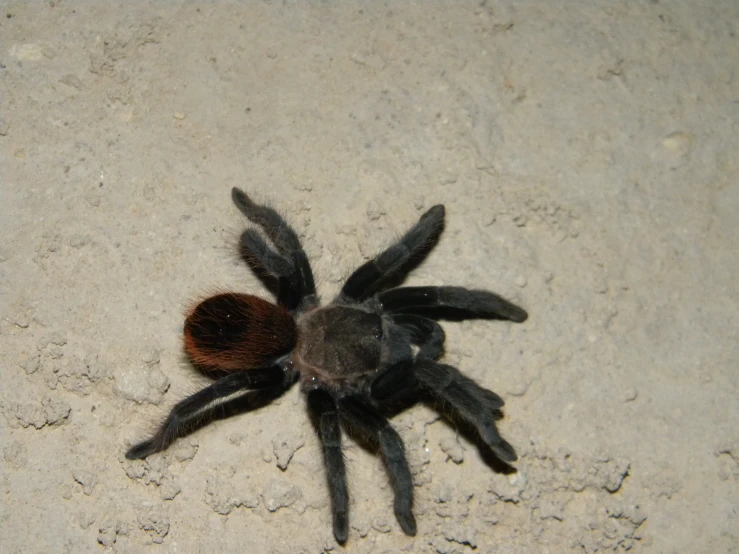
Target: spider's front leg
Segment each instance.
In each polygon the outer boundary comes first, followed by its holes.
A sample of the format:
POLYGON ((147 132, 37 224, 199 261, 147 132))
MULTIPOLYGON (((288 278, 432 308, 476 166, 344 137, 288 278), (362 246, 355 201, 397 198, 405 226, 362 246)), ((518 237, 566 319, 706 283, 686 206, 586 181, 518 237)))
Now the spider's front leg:
POLYGON ((396 243, 374 258, 361 266, 353 272, 342 287, 341 298, 348 302, 360 302, 366 299, 379 289, 386 280, 397 273, 402 273, 408 263, 417 257, 423 256, 443 229, 445 209, 443 205, 436 205, 423 214, 418 222, 396 243))
POLYGON ((424 286, 422 287, 402 287, 393 289, 380 293, 377 297, 383 311, 396 314, 414 314, 427 316, 436 319, 449 315, 462 319, 500 319, 521 323, 527 319, 528 315, 526 311, 497 294, 490 291, 469 289, 452 286, 424 286))
POLYGON ((237 188, 232 188, 232 200, 237 207, 252 223, 258 224, 276 248, 276 253, 254 230, 248 230, 243 233, 240 240, 240 247, 243 254, 253 259, 279 282, 279 303, 291 311, 309 306, 315 306, 318 302, 312 270, 305 252, 295 231, 274 209, 256 203, 243 191, 237 188))

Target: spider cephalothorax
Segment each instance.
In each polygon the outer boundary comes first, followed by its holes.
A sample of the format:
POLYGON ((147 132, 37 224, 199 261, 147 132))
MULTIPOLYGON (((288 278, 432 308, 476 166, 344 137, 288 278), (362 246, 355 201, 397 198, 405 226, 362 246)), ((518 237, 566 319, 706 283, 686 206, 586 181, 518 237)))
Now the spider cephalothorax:
POLYGON ((218 380, 177 404, 153 437, 130 448, 125 456, 137 460, 167 448, 173 441, 216 419, 242 413, 264 402, 252 401, 253 390, 262 392, 261 400, 277 397, 299 380, 322 444, 332 505, 334 536, 342 544, 347 540, 349 504, 345 465, 341 447, 341 427, 361 434, 377 445, 384 459, 395 494, 394 512, 402 530, 409 535, 417 533, 413 510, 413 483, 402 440, 384 416, 400 400, 431 399, 475 428, 481 439, 504 463, 517 460, 514 449, 499 435, 496 425, 503 402, 498 395, 482 387, 451 366, 437 361, 443 353, 444 332, 436 320, 444 317, 498 319, 523 322, 527 312, 492 292, 447 286, 390 288, 389 283, 405 276, 413 262, 424 256, 443 228, 444 207, 434 205, 398 242, 356 270, 346 281, 338 297, 325 307, 319 305, 311 269, 297 235, 274 210, 254 203, 242 190, 232 189, 233 201, 249 220, 260 226, 271 246, 257 230, 247 229, 240 238, 241 253, 275 283, 277 305, 252 295, 227 292, 206 299, 189 312, 184 326, 185 350, 193 364, 218 380))

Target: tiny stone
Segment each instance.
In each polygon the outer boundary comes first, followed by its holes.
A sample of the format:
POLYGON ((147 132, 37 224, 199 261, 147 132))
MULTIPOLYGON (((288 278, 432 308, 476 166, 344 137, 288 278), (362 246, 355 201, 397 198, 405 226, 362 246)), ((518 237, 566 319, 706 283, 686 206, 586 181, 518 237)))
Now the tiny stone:
POLYGON ((517 214, 519 215, 515 215, 512 219, 515 225, 519 227, 523 227, 525 226, 527 222, 526 217, 522 214, 517 214))
POLYGON ((273 451, 277 459, 277 465, 281 470, 285 471, 295 452, 303 446, 304 446, 304 440, 300 437, 293 437, 281 440, 277 439, 272 439, 273 451))
POLYGON ((86 496, 90 496, 94 490, 98 480, 97 476, 92 473, 88 471, 78 469, 73 473, 73 477, 75 481, 83 487, 83 491, 86 496))
POLYGON ((374 530, 381 533, 389 533, 391 530, 390 526, 385 518, 379 517, 372 521, 371 525, 374 530))
POLYGON ((96 516, 94 511, 80 511, 78 515, 78 523, 82 529, 86 529, 90 527, 96 520, 96 516))
POLYGON ((435 499, 436 503, 449 503, 452 499, 452 492, 450 487, 441 485, 438 490, 435 499))
POLYGON ((638 391, 633 388, 629 388, 624 391, 623 398, 624 402, 630 402, 636 399, 638 395, 638 391))
POLYGON ((50 398, 42 401, 42 407, 43 405, 47 425, 54 425, 59 423, 68 418, 71 412, 71 406, 66 402, 62 400, 56 400, 50 398))
POLYGON ((667 135, 662 141, 663 148, 668 151, 675 153, 678 155, 686 155, 690 150, 692 142, 692 138, 690 134, 681 131, 677 131, 667 135))
POLYGON ((439 183, 443 186, 452 184, 456 183, 458 179, 458 175, 454 173, 450 172, 444 172, 440 178, 439 183))
POLYGON ((515 282, 515 283, 518 287, 523 288, 527 285, 527 279, 526 277, 521 275, 521 276, 516 277, 515 282))
POLYGON ((80 79, 76 75, 72 74, 67 74, 60 79, 60 82, 68 86, 78 89, 82 88, 82 83, 80 79))
POLYGON ((100 205, 101 199, 100 201, 100 197, 96 192, 90 191, 89 192, 85 194, 85 199, 88 203, 91 206, 96 207, 100 205))
POLYGON ((3 449, 3 459, 9 466, 15 469, 20 469, 28 463, 28 455, 26 447, 20 441, 14 441, 3 449))
POLYGON ((43 45, 41 49, 43 56, 49 59, 53 59, 56 55, 56 51, 50 46, 46 45, 43 45))
POLYGON ((529 383, 525 381, 520 381, 512 385, 508 390, 508 394, 519 397, 524 395, 527 391, 529 387, 529 383))
POLYGON ((59 348, 61 347, 54 346, 54 347, 49 348, 48 352, 51 359, 57 360, 63 357, 64 353, 63 349, 59 348))
POLYGON ((365 538, 369 534, 370 526, 369 522, 365 519, 361 519, 355 522, 353 518, 351 526, 353 529, 357 531, 361 538, 365 538))
POLYGON ((28 376, 34 373, 39 369, 40 365, 40 356, 36 355, 37 356, 31 356, 25 360, 20 364, 25 371, 28 376))
POLYGON ((159 350, 155 348, 151 348, 146 351, 142 357, 142 361, 148 365, 153 365, 159 363, 160 359, 160 354, 159 350))
POLYGON ((369 219, 373 221, 380 219, 385 213, 385 212, 376 201, 370 201, 367 208, 366 213, 369 219))
POLYGON ((116 371, 114 375, 115 383, 113 390, 119 395, 130 400, 140 403, 160 404, 164 394, 169 387, 169 379, 155 366, 146 366, 135 368, 121 368, 116 371))
POLYGON ((272 480, 265 487, 262 494, 262 498, 265 506, 271 513, 283 507, 289 507, 302 497, 302 491, 297 487, 284 481, 272 480))
POLYGON ((23 329, 28 328, 30 324, 30 320, 26 314, 20 314, 15 316, 13 320, 13 324, 23 329))
POLYGON ((454 463, 459 464, 463 462, 464 458, 464 449, 454 437, 448 437, 441 440, 439 444, 441 449, 447 456, 447 460, 451 459, 454 463))
POLYGON ((77 234, 70 237, 69 241, 69 245, 74 248, 80 248, 85 245, 89 243, 90 239, 87 235, 81 235, 77 234))
POLYGON ((444 536, 447 541, 452 541, 462 545, 469 545, 469 548, 476 549, 477 545, 477 540, 475 530, 468 526, 460 526, 455 529, 449 529, 445 531, 444 536))
POLYGON ((182 489, 180 485, 174 481, 168 480, 160 487, 160 495, 163 500, 172 500, 180 493, 182 489))
POLYGON ((186 117, 184 113, 180 112, 175 112, 173 115, 174 118, 178 120, 182 120, 186 117))

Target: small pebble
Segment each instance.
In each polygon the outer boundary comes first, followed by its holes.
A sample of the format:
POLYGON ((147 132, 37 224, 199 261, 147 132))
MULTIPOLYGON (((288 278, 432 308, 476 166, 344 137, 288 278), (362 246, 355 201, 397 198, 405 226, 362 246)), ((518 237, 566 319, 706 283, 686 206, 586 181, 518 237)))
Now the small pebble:
POLYGON ((262 498, 265 506, 271 513, 281 508, 290 506, 302 497, 302 491, 297 487, 284 481, 272 480, 266 485, 262 494, 262 498))
POLYGON ((439 444, 441 449, 447 456, 447 460, 451 459, 454 463, 459 464, 463 462, 464 458, 464 449, 454 437, 448 437, 441 440, 439 444))
POLYGON ((82 88, 82 83, 80 79, 76 75, 72 74, 67 74, 60 79, 60 82, 68 86, 78 89, 82 88))
POLYGON ((624 402, 630 402, 636 399, 638 395, 638 391, 633 388, 629 388, 624 392, 623 397, 624 402))

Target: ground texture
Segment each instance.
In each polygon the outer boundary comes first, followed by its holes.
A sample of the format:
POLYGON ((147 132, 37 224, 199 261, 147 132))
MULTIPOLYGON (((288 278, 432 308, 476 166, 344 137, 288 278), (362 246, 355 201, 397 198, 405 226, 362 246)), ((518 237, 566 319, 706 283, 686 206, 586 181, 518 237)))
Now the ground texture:
POLYGON ((523 325, 494 322, 447 323, 447 360, 507 400, 502 432, 520 453, 516 474, 494 472, 485 454, 427 406, 417 406, 392 420, 407 445, 415 481, 418 537, 404 537, 392 515, 392 495, 381 460, 349 440, 345 441, 352 498, 349 552, 525 553, 530 552, 736 552, 739 547, 738 269, 739 265, 739 3, 734 1, 313 3, 141 2, 111 4, 61 1, 3 2, 0 11, 0 133, 2 221, 0 225, 0 431, 2 498, 0 549, 3 553, 172 552, 342 552, 333 538, 321 453, 298 388, 256 413, 212 425, 145 461, 127 461, 122 454, 180 399, 204 383, 182 358, 182 314, 191 299, 223 287, 267 294, 234 252, 244 220, 230 202, 230 187, 240 186, 289 215, 312 257, 323 299, 331 299, 350 270, 390 243, 434 203, 447 205, 447 229, 431 257, 408 279, 410 284, 456 284, 493 289, 527 308, 532 317, 523 325))

